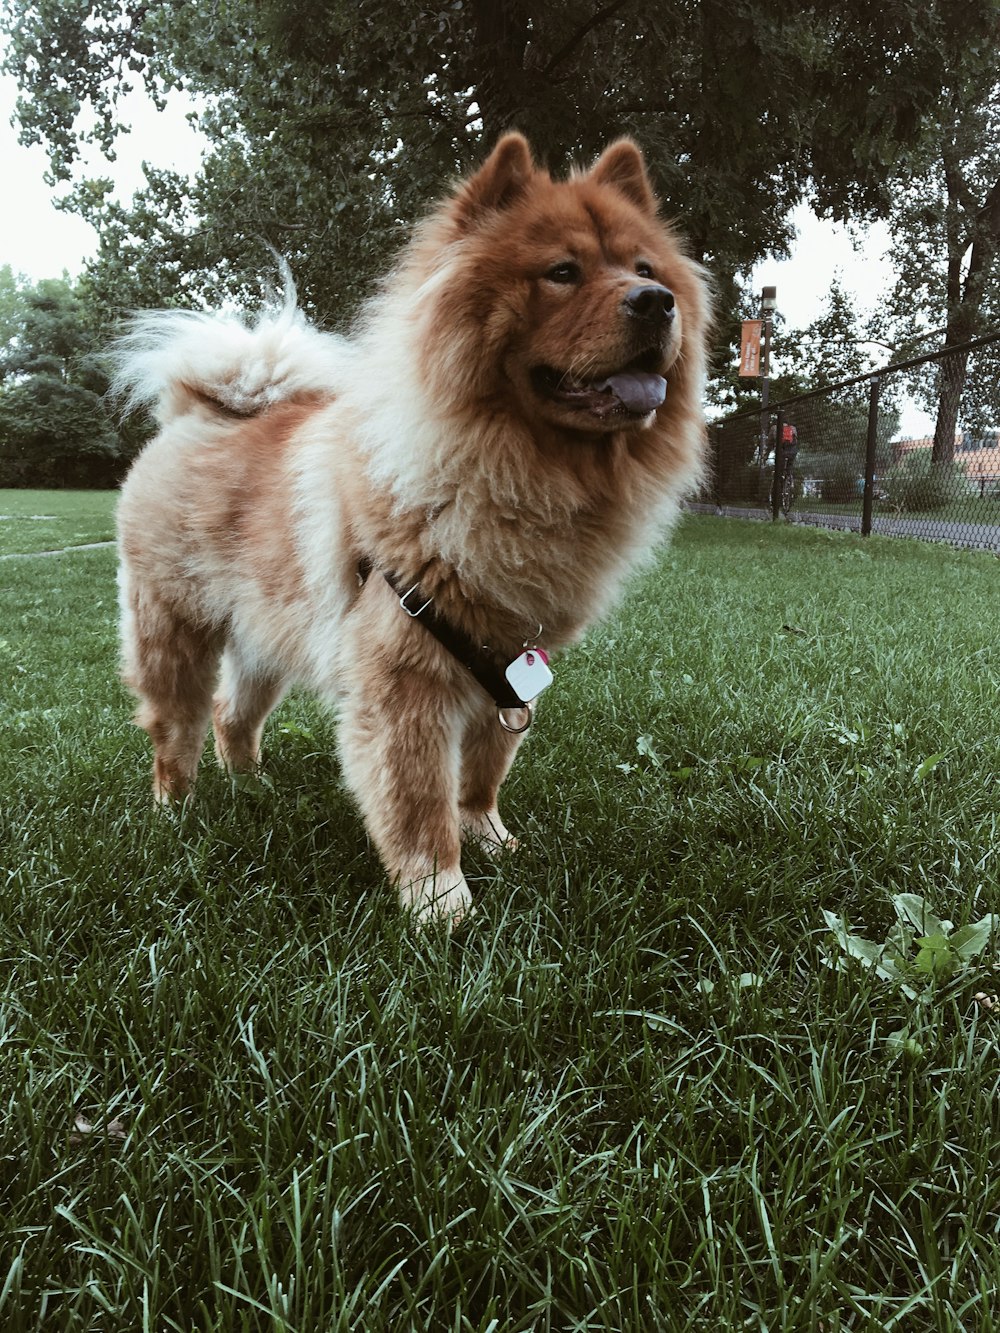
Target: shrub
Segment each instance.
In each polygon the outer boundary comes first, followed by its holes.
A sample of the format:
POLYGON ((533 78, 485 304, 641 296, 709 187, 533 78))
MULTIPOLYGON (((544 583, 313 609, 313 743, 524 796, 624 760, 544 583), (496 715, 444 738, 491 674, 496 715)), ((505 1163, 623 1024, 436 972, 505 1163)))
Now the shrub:
POLYGON ((822 478, 820 491, 821 499, 828 503, 845 504, 857 501, 860 493, 859 482, 859 475, 856 465, 848 460, 833 464, 828 472, 822 478))
POLYGON ((882 481, 888 503, 903 512, 915 513, 932 511, 944 507, 947 503, 968 493, 968 484, 962 465, 954 463, 933 463, 931 448, 923 448, 908 453, 886 473, 882 481))
POLYGON ((761 470, 756 462, 737 466, 723 479, 720 488, 720 498, 723 503, 746 502, 753 504, 759 502, 761 493, 769 494, 773 468, 768 466, 764 471, 763 480, 761 470))

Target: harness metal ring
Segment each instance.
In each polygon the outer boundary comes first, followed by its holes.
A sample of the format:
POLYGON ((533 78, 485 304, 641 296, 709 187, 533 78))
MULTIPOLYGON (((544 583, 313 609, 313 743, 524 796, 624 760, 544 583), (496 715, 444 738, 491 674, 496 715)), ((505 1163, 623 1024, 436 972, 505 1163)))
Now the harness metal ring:
POLYGON ((407 599, 419 588, 419 583, 415 583, 410 589, 399 597, 399 602, 403 610, 412 618, 417 618, 426 610, 434 599, 429 596, 422 606, 415 610, 411 609, 407 604, 407 599))
POLYGON ((519 708, 498 708, 498 719, 502 728, 510 734, 521 734, 527 731, 533 722, 533 708, 531 702, 526 702, 519 708), (519 726, 512 725, 504 716, 509 712, 522 712, 526 714, 526 720, 523 725, 519 726))

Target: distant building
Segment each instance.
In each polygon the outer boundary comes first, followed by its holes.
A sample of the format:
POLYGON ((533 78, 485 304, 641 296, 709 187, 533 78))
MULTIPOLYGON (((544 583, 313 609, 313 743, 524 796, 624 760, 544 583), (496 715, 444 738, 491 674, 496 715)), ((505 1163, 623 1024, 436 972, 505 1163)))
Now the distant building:
MULTIPOLYGON (((981 491, 989 484, 1000 482, 1000 428, 992 428, 974 437, 970 432, 957 431, 955 439, 955 462, 962 467, 967 478, 980 486, 981 491)), ((934 446, 932 435, 891 441, 892 463, 897 463, 908 454, 921 449, 930 449, 934 446)))

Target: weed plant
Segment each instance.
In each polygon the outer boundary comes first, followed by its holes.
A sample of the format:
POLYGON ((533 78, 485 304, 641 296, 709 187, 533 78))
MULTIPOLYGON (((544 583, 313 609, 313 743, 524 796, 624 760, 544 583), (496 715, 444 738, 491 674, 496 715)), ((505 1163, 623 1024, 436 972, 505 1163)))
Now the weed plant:
POLYGON ((555 663, 557 677, 505 790, 504 813, 523 845, 509 861, 471 856, 477 917, 453 938, 411 930, 398 912, 337 772, 331 718, 294 694, 268 724, 265 777, 234 785, 207 762, 196 797, 172 814, 148 801, 148 748, 116 676, 113 553, 101 550, 2 565, 0 779, 0 1326, 7 1330, 279 1331, 762 1330, 963 1330, 990 1333, 1000 1325, 1000 1115, 997 1016, 973 998, 993 988, 994 948, 920 1004, 868 967, 826 967, 828 910, 876 940, 893 924, 893 894, 916 893, 958 929, 999 909, 997 886, 997 564, 994 558, 888 540, 692 517, 610 621, 555 663))

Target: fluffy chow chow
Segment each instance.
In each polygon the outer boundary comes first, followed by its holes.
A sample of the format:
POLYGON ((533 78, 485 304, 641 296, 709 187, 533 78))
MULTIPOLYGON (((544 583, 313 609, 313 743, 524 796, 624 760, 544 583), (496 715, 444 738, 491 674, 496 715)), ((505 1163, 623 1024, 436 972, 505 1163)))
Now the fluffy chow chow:
POLYGON ((575 639, 608 606, 629 570, 668 528, 698 476, 704 447, 701 410, 706 304, 702 274, 658 215, 640 150, 627 139, 610 145, 592 168, 559 182, 534 165, 526 140, 513 133, 420 226, 348 339, 318 332, 295 308, 293 294, 255 320, 172 311, 141 315, 118 347, 118 390, 153 409, 159 429, 124 483, 118 514, 124 677, 139 699, 138 721, 152 739, 154 793, 160 801, 182 797, 191 788, 210 722, 219 761, 237 772, 258 765, 263 723, 291 682, 302 682, 336 705, 342 770, 401 901, 421 917, 456 922, 471 906, 459 859, 463 836, 511 845, 496 799, 531 713, 524 703, 547 682, 546 655, 575 639))

